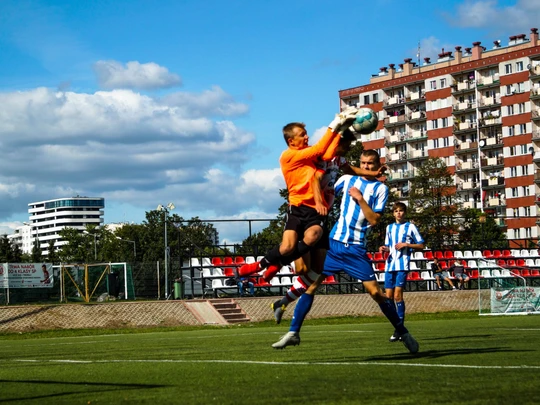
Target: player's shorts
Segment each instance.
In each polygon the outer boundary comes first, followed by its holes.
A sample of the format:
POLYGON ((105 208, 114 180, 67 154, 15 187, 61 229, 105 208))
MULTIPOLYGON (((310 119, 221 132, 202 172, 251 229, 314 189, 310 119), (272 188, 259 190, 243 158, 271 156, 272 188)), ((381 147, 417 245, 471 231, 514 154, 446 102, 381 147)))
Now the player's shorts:
POLYGON ((404 288, 406 283, 408 272, 406 271, 393 271, 385 273, 385 278, 384 285, 385 289, 392 289, 398 287, 404 288))
POLYGON ((376 277, 370 259, 368 258, 366 249, 360 245, 354 244, 348 244, 342 243, 333 239, 329 239, 329 243, 330 247, 327 253, 325 261, 323 274, 327 275, 332 275, 343 271, 352 277, 361 281, 375 281, 376 277))
POLYGON ((464 279, 468 278, 467 274, 463 273, 456 273, 458 274, 454 274, 454 277, 459 280, 466 280, 464 279))
POLYGON ((299 239, 303 237, 304 231, 314 225, 318 225, 324 228, 326 217, 321 215, 313 208, 302 205, 300 206, 295 206, 289 205, 287 212, 286 224, 285 225, 285 230, 293 230, 299 235, 299 239))

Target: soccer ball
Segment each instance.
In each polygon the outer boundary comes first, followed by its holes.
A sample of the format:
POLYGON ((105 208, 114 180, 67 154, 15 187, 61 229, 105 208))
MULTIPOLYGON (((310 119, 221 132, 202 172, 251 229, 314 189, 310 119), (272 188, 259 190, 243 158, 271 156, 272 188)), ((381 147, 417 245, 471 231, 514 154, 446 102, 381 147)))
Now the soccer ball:
POLYGON ((362 134, 368 134, 374 132, 378 124, 378 119, 377 114, 373 110, 369 108, 364 107, 359 109, 354 122, 353 121, 352 127, 357 133, 362 134))

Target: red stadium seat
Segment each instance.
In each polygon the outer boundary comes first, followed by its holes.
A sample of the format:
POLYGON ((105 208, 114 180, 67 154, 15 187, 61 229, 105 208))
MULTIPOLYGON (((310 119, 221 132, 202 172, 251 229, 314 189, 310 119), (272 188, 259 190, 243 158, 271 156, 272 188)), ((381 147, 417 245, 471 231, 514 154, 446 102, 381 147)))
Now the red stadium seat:
POLYGON ((323 284, 336 284, 337 282, 334 275, 330 275, 329 277, 328 275, 322 283, 323 284))
POLYGON ((224 265, 234 264, 233 258, 231 257, 224 257, 223 262, 224 265))
POLYGON ((492 252, 489 250, 484 250, 483 252, 483 256, 486 258, 492 258, 493 256, 492 252))
POLYGON ((509 259, 508 261, 507 259, 506 265, 509 267, 515 267, 516 265, 516 264, 515 260, 511 259, 509 259))
POLYGON ((527 269, 523 269, 525 270, 521 270, 521 276, 524 277, 530 277, 531 275, 530 271, 527 269))
POLYGON ((444 257, 444 255, 442 251, 435 251, 434 253, 434 257, 439 259, 443 259, 444 257))
POLYGON ((469 275, 470 279, 478 279, 479 277, 479 271, 478 269, 475 269, 471 270, 469 275))
POLYGON ((407 276, 407 280, 413 281, 422 280, 422 279, 420 276, 419 272, 415 271, 410 271, 407 276))
POLYGON ((433 258, 433 252, 431 251, 427 251, 425 252, 424 253, 424 258, 428 260, 433 260, 434 256, 433 258))
POLYGON ((454 255, 453 251, 450 251, 448 250, 444 252, 444 258, 449 259, 454 259, 454 255))
POLYGON ((386 260, 389 256, 389 252, 384 252, 383 255, 383 259, 386 260))
POLYGON ((448 265, 446 261, 442 261, 438 263, 440 264, 442 269, 447 269, 448 267, 448 265))
POLYGON ((225 267, 227 268, 224 268, 224 273, 223 271, 224 276, 229 277, 235 277, 235 276, 233 268, 229 267, 225 267))
POLYGON ((383 262, 379 262, 375 265, 377 266, 377 270, 382 271, 384 272, 385 270, 385 263, 383 262))
POLYGON ((521 267, 527 266, 526 265, 526 263, 524 259, 516 259, 516 266, 521 267))
POLYGON ((501 259, 500 259, 498 260, 497 261, 497 265, 501 266, 503 267, 507 265, 507 262, 505 260, 501 259))
POLYGON ((373 258, 374 261, 383 261, 384 259, 383 254, 380 252, 375 252, 373 258))
POLYGON ((241 264, 245 263, 245 261, 244 257, 238 256, 234 259, 235 264, 241 264))
POLYGON ((503 250, 502 253, 502 257, 508 258, 513 256, 512 255, 510 251, 511 250, 503 250))
POLYGON ((502 254, 500 250, 493 250, 492 252, 493 258, 498 258, 502 257, 502 254))
POLYGON ((534 277, 540 277, 540 270, 536 269, 534 269, 530 271, 531 276, 534 277))
POLYGON ((219 266, 223 264, 223 260, 219 257, 212 257, 212 261, 211 259, 213 265, 215 266, 219 266))

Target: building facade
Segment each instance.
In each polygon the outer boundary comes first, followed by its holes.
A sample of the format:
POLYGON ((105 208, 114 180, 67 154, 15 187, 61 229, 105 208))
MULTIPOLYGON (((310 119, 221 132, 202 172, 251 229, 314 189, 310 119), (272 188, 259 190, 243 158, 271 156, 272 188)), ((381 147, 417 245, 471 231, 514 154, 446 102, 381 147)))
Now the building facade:
POLYGON ((70 198, 64 198, 35 202, 28 204, 29 221, 17 229, 15 234, 9 237, 22 248, 23 253, 30 253, 37 238, 43 255, 48 255, 48 250, 51 239, 54 241, 54 245, 57 249, 66 243, 60 237, 59 232, 66 227, 77 229, 81 231, 85 230, 87 225, 102 226, 104 213, 105 203, 104 198, 81 197, 77 196, 70 198))
POLYGON ((490 50, 475 41, 470 48, 455 47, 453 52, 442 51, 435 63, 426 58, 422 64, 407 59, 397 67, 393 64, 380 68, 380 72, 372 76, 368 84, 340 91, 339 95, 342 109, 348 105, 360 105, 369 107, 378 112, 380 122, 376 132, 361 137, 365 148, 378 150, 389 168, 388 183, 392 191, 402 198, 408 197, 410 181, 420 166, 430 157, 442 158, 455 178, 456 191, 465 208, 476 208, 496 217, 496 221, 505 228, 509 240, 538 240, 539 231, 538 212, 540 189, 540 45, 537 28, 532 28, 528 39, 524 34, 509 37, 507 46, 496 40, 490 50))

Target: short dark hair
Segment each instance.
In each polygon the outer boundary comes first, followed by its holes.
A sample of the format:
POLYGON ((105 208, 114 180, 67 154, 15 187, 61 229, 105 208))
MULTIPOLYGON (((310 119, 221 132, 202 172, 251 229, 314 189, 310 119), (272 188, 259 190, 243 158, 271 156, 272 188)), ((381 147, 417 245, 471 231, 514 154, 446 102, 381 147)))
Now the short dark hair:
POLYGON ((376 161, 376 163, 380 165, 380 156, 378 152, 376 150, 372 149, 367 149, 362 152, 362 155, 368 157, 374 157, 376 161))
POLYGON ((288 146, 288 140, 292 138, 294 136, 293 132, 294 128, 300 127, 299 128, 305 129, 305 124, 301 122, 293 122, 284 126, 282 131, 283 133, 284 139, 288 146))
POLYGON ((393 204, 392 211, 395 211, 397 209, 402 209, 406 214, 407 210, 407 205, 402 202, 397 202, 393 204))

